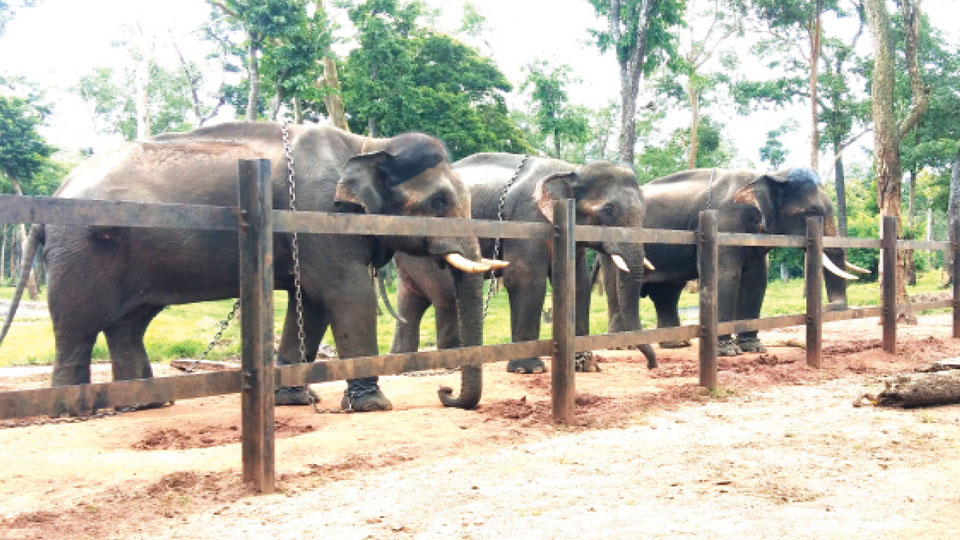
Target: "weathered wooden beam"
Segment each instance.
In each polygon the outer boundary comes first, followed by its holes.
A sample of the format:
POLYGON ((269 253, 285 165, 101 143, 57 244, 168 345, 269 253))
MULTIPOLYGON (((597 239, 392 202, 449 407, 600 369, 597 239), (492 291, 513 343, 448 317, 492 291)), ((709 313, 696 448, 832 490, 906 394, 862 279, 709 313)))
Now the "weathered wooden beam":
POLYGON ((581 336, 575 338, 576 351, 583 351, 601 349, 610 349, 618 347, 624 347, 642 344, 652 344, 664 341, 678 341, 697 337, 699 330, 699 325, 686 325, 677 327, 671 327, 615 333, 581 336))
POLYGON ((553 288, 553 304, 551 382, 552 414, 554 422, 570 425, 573 421, 575 413, 575 386, 574 341, 576 336, 575 257, 574 229, 575 223, 574 202, 571 198, 553 202, 554 228, 551 273, 551 284, 553 288))
POLYGON ((825 248, 856 248, 881 249, 881 241, 878 239, 855 238, 832 236, 825 236, 823 240, 823 244, 825 248))
POLYGON ((716 388, 718 379, 718 297, 718 215, 716 210, 700 211, 699 218, 698 259, 699 287, 699 384, 710 389, 716 388))
POLYGON ((940 405, 960 403, 960 370, 941 371, 898 375, 884 380, 885 388, 876 397, 876 404, 885 406, 914 407, 940 405))
POLYGON ((952 253, 948 256, 952 256, 953 263, 951 271, 953 299, 952 336, 955 338, 960 338, 960 219, 955 218, 952 223, 953 233, 954 233, 951 242, 952 253))
POLYGON ((805 243, 805 239, 801 236, 771 235, 739 233, 720 232, 718 241, 720 245, 728 246, 769 247, 804 247, 805 243))
POLYGON ((274 386, 273 357, 273 234, 271 223, 270 161, 265 159, 239 161, 239 200, 243 215, 239 232, 242 360, 242 452, 244 481, 252 483, 255 490, 264 493, 274 493, 274 386))
POLYGON ((695 231, 681 230, 611 227, 577 225, 575 229, 576 241, 646 243, 679 244, 695 244, 695 231))
POLYGON ((909 305, 905 304, 898 304, 898 310, 903 311, 908 308, 916 313, 923 311, 936 309, 949 308, 953 306, 953 299, 945 299, 943 300, 933 300, 921 302, 911 302, 909 305))
POLYGON ((806 303, 806 361, 809 366, 816 368, 821 368, 822 334, 822 316, 823 248, 823 217, 808 217, 806 223, 805 281, 806 303))
POLYGON ((729 321, 717 324, 717 334, 729 334, 746 332, 751 331, 757 331, 801 325, 805 323, 807 317, 803 314, 793 314, 764 318, 743 320, 741 321, 729 321))
POLYGON ((880 306, 869 306, 838 311, 828 311, 824 313, 822 318, 824 322, 832 322, 881 316, 884 309, 880 306))
POLYGON ((0 223, 42 223, 60 225, 86 225, 149 228, 237 230, 237 208, 198 205, 151 203, 60 198, 0 195, 0 223))
POLYGON ((897 248, 901 250, 909 249, 939 251, 945 251, 949 250, 951 245, 950 242, 942 241, 903 240, 897 240, 897 248))
POLYGON ((273 210, 274 232, 294 232, 318 234, 341 234, 407 236, 479 237, 486 238, 523 238, 546 239, 551 238, 552 230, 550 224, 451 218, 412 217, 302 211, 273 210))
POLYGON ((220 372, 136 380, 4 392, 0 392, 0 419, 8 419, 38 416, 55 416, 75 414, 83 414, 113 408, 131 407, 145 403, 164 402, 240 392, 241 376, 239 371, 220 372))
POLYGON ((886 353, 896 354, 896 336, 897 304, 896 300, 897 256, 897 217, 884 216, 882 223, 882 277, 881 284, 883 313, 882 317, 883 329, 883 348, 886 353))

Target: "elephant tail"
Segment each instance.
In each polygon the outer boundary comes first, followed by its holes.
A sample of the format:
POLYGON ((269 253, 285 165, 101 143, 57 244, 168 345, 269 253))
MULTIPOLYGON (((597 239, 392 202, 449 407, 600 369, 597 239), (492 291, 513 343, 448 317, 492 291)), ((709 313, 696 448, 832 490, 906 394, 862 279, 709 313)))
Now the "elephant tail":
POLYGON ((0 330, 0 343, 2 343, 10 328, 15 314, 20 302, 30 274, 38 245, 42 242, 44 230, 44 224, 35 224, 31 228, 21 266, 20 273, 20 277, 3 326, 2 330, 0 330))
POLYGON ((449 387, 441 387, 438 391, 438 395, 440 400, 445 407, 453 407, 465 409, 473 409, 480 402, 482 387, 482 372, 483 366, 482 365, 462 366, 461 371, 461 394, 455 398, 453 396, 453 389, 449 387))

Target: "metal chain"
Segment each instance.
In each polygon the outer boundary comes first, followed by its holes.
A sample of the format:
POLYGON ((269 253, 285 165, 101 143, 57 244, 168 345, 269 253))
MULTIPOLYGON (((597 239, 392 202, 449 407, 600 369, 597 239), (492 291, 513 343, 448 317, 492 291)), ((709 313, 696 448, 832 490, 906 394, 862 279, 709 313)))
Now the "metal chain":
POLYGON ((203 352, 190 364, 184 368, 184 371, 189 372, 193 372, 198 364, 205 359, 220 339, 227 328, 238 312, 240 307, 240 301, 238 298, 235 302, 230 313, 220 322, 220 327, 211 340, 203 352))
POLYGON ((714 168, 711 173, 710 180, 709 179, 707 198, 706 210, 710 210, 712 203, 712 188, 716 172, 716 168, 714 168))
MULTIPOLYGON (((291 239, 292 254, 294 269, 295 300, 297 317, 298 336, 298 345, 300 356, 300 363, 306 363, 305 335, 303 317, 303 308, 298 233, 294 232, 291 239)), ((287 163, 288 177, 289 207, 291 211, 296 211, 296 189, 294 165, 286 119, 281 122, 284 151, 287 163)))
MULTIPOLYGON (((529 155, 524 154, 512 177, 503 188, 500 193, 498 208, 498 221, 503 221, 506 195, 509 190, 517 180, 522 169, 529 157, 529 155)), ((485 320, 489 310, 489 306, 495 291, 496 278, 495 277, 495 270, 490 271, 491 280, 483 310, 482 318, 485 320)), ((500 255, 500 247, 501 239, 498 237, 494 239, 494 247, 492 259, 497 260, 500 255)))
POLYGON ((112 410, 101 412, 96 412, 88 415, 76 416, 54 417, 45 418, 40 420, 17 420, 0 423, 0 429, 46 425, 84 422, 95 419, 105 418, 136 411, 141 409, 137 407, 123 407, 112 410))

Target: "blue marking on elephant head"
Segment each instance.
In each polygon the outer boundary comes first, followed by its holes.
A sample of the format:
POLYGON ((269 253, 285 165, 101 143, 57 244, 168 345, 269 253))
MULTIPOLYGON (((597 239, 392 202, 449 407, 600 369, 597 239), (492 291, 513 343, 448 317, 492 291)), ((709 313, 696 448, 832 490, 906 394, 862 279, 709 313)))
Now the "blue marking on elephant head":
POLYGON ((806 184, 811 183, 823 187, 825 184, 822 178, 813 170, 809 168, 802 167, 790 169, 787 174, 787 182, 788 182, 794 185, 806 184))

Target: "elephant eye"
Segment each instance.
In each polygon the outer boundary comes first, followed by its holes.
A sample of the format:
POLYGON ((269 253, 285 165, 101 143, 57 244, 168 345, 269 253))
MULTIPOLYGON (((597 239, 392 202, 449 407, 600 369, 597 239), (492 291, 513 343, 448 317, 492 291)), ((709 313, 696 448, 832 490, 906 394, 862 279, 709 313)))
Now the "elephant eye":
POLYGON ((617 217, 618 212, 616 207, 612 204, 608 203, 603 206, 600 211, 601 215, 605 218, 610 219, 617 217))
POLYGON ((429 206, 431 210, 439 213, 443 212, 447 209, 448 205, 447 199, 442 193, 431 198, 429 202, 429 206))

